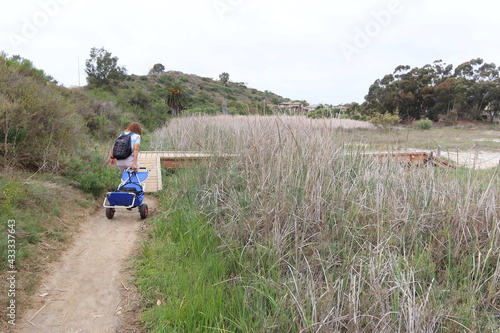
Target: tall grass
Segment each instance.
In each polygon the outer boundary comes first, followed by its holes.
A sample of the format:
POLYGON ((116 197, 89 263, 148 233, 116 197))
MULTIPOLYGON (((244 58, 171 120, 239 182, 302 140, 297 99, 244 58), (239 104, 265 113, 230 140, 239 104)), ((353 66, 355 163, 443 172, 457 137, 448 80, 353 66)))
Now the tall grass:
POLYGON ((239 153, 241 149, 253 144, 278 142, 282 131, 290 133, 297 132, 311 137, 320 132, 323 133, 331 131, 332 135, 339 131, 358 129, 373 129, 374 126, 366 122, 347 119, 312 119, 302 116, 267 117, 257 116, 220 116, 216 117, 204 116, 172 119, 167 126, 155 131, 155 138, 150 145, 153 150, 207 150, 212 152, 233 153, 239 153))
MULTIPOLYGON (((200 117, 175 120, 157 134, 156 148, 164 150, 203 150, 236 154, 230 160, 212 162, 185 172, 196 186, 171 185, 167 187, 174 198, 189 197, 192 208, 202 213, 207 222, 198 228, 212 228, 221 245, 212 250, 213 255, 222 253, 234 263, 214 285, 230 283, 229 293, 244 291, 243 307, 219 307, 221 318, 233 318, 233 322, 253 323, 243 328, 225 321, 210 321, 212 331, 300 332, 494 332, 499 330, 500 302, 500 215, 498 170, 474 170, 403 166, 395 162, 374 160, 364 156, 358 145, 346 140, 346 131, 367 131, 345 126, 341 129, 328 122, 297 117, 200 117)), ((167 243, 164 236, 157 236, 151 241, 167 243)), ((165 228, 166 220, 155 228, 165 228)), ((209 317, 218 312, 212 308, 209 317)), ((231 297, 236 302, 242 298, 231 297)))

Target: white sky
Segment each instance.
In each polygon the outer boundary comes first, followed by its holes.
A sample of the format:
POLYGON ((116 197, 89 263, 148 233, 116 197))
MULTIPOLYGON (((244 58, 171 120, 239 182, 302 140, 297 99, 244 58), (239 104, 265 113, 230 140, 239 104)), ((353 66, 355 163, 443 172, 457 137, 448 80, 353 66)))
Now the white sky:
POLYGON ((420 67, 439 59, 455 67, 468 60, 479 57, 499 65, 500 43, 498 39, 500 2, 488 0, 342 0, 167 0, 119 1, 99 0, 0 0, 0 50, 10 55, 19 54, 66 86, 86 85, 85 64, 92 47, 103 47, 119 59, 118 65, 126 67, 128 74, 145 75, 155 63, 161 63, 168 69, 217 79, 222 72, 228 72, 232 81, 245 82, 252 88, 271 91, 288 98, 307 101, 312 104, 319 103, 337 104, 363 101, 370 85, 377 79, 392 72, 399 64, 420 67))

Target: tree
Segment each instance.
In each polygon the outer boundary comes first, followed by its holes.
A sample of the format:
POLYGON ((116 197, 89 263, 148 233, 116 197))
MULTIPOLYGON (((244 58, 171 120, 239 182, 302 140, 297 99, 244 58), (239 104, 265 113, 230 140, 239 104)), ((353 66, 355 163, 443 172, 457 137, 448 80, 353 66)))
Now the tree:
POLYGON ((225 72, 223 72, 223 73, 219 75, 220 80, 223 85, 226 86, 228 81, 229 81, 229 74, 225 72))
POLYGON ((480 119, 486 108, 493 102, 496 88, 498 85, 490 81, 480 81, 472 85, 467 89, 467 95, 468 109, 467 116, 474 119, 480 119))
POLYGON ((451 111, 462 117, 473 119, 479 119, 487 115, 491 120, 500 108, 500 69, 493 63, 486 63, 480 57, 460 64, 454 71, 452 65, 448 65, 439 60, 435 61, 432 65, 426 65, 420 68, 410 68, 410 66, 398 66, 392 74, 385 75, 382 79, 378 79, 371 85, 363 103, 360 108, 362 114, 369 115, 391 113, 398 109, 402 120, 427 118, 431 120, 439 120, 443 115, 450 116, 451 111))
POLYGON ((165 66, 160 63, 158 63, 153 66, 153 68, 149 71, 149 75, 154 74, 160 74, 164 72, 165 68, 165 66))
POLYGON ((188 102, 188 98, 183 86, 178 81, 174 81, 169 87, 166 99, 166 103, 171 109, 174 116, 180 115, 182 109, 186 106, 188 102))
POLYGON ((85 71, 87 74, 87 81, 89 85, 97 87, 108 86, 118 83, 124 80, 126 76, 126 71, 125 67, 120 67, 117 65, 118 61, 118 57, 112 57, 111 53, 102 48, 98 49, 96 48, 92 48, 90 54, 90 59, 86 59, 86 67, 85 71))

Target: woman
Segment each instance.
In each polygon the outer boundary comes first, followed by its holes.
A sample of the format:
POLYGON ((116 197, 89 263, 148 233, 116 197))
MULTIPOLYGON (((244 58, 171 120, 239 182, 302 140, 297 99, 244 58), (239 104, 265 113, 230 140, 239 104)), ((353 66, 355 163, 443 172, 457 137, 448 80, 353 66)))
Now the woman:
POLYGON ((129 168, 136 171, 139 167, 138 159, 139 151, 139 147, 141 142, 142 128, 140 124, 136 122, 132 122, 120 135, 133 133, 131 135, 131 144, 132 154, 125 159, 117 160, 111 154, 111 158, 110 165, 112 166, 116 165, 120 173, 129 168))

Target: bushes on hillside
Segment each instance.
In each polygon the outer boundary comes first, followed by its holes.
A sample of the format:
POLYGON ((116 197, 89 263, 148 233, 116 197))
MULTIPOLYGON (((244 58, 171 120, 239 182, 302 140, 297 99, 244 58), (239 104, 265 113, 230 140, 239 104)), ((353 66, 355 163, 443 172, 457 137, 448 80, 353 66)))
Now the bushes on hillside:
POLYGON ((0 133, 3 142, 0 148, 0 153, 3 157, 2 163, 16 164, 31 169, 45 169, 50 170, 59 169, 62 155, 71 155, 76 150, 81 149, 81 144, 86 142, 87 129, 81 116, 67 109, 66 101, 60 95, 56 94, 52 86, 31 77, 22 76, 10 70, 4 63, 0 62, 0 114, 5 121, 0 133))
POLYGON ((73 156, 79 156, 88 149, 94 139, 105 140, 115 135, 121 126, 120 121, 122 117, 121 113, 111 105, 92 99, 80 91, 60 87, 48 81, 45 76, 29 74, 23 66, 13 66, 11 61, 0 55, 0 117, 2 124, 0 131, 0 167, 8 166, 21 167, 28 170, 63 171, 73 156))
POLYGON ((102 101, 91 97, 81 89, 69 89, 57 87, 60 93, 67 99, 67 103, 71 110, 83 117, 85 124, 88 129, 89 133, 94 139, 101 140, 105 140, 115 136, 119 131, 132 121, 136 119, 128 113, 122 111, 112 102, 102 101))
POLYGON ((173 116, 171 109, 167 107, 169 92, 174 83, 179 83, 182 88, 182 92, 188 99, 182 106, 182 115, 193 114, 215 114, 220 113, 222 100, 228 102, 228 113, 236 115, 257 114, 273 114, 269 104, 279 104, 284 98, 268 91, 263 92, 245 87, 245 85, 236 83, 224 86, 215 80, 173 71, 145 76, 129 75, 125 81, 113 86, 113 89, 106 89, 91 87, 87 87, 86 92, 95 98, 115 103, 121 110, 134 115, 143 126, 152 131, 162 126, 173 116))

